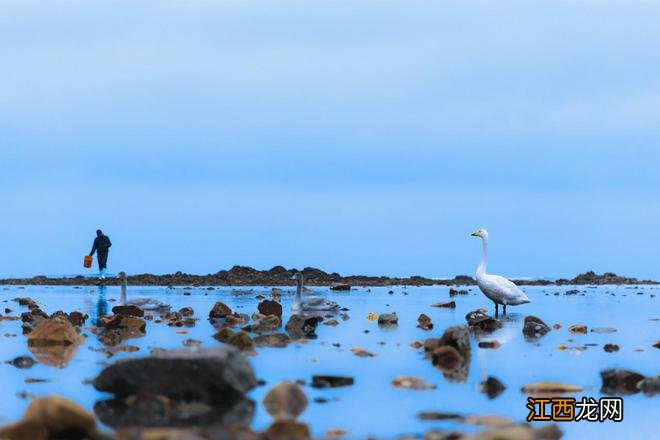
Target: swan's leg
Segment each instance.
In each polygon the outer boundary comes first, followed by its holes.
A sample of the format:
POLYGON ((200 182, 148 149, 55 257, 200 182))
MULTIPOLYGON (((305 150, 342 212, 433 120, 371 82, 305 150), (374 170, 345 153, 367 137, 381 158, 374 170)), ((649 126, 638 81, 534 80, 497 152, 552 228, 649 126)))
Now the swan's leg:
POLYGON ((498 303, 495 303, 495 317, 497 318, 499 314, 498 305, 498 303))
POLYGON ((506 315, 506 304, 503 304, 503 315, 506 315))

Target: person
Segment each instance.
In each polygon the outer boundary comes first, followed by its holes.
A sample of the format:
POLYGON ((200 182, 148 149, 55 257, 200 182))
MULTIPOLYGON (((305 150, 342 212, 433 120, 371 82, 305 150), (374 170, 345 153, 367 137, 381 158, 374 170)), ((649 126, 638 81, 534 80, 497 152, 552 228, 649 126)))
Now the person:
POLYGON ((97 236, 94 240, 92 249, 89 255, 93 256, 96 251, 99 269, 100 273, 99 274, 99 279, 105 279, 106 268, 109 249, 112 244, 108 236, 104 235, 100 229, 96 231, 97 236))

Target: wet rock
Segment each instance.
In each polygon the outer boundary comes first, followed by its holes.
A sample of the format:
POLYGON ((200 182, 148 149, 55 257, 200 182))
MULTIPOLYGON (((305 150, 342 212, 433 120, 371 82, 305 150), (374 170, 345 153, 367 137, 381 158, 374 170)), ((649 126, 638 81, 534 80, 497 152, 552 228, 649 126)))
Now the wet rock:
POLYGON ((88 315, 78 311, 74 311, 68 314, 68 320, 70 321, 72 325, 80 327, 83 326, 88 318, 88 315))
POLYGON ((319 321, 319 317, 305 317, 298 315, 292 315, 285 327, 285 330, 291 339, 295 340, 304 339, 302 338, 312 339, 317 337, 315 331, 319 321))
POLYGON ((194 309, 191 307, 187 306, 180 309, 178 313, 179 313, 184 317, 192 317, 194 314, 194 309))
POLYGON ((237 394, 243 394, 257 385, 252 368, 243 355, 233 347, 223 346, 211 349, 186 349, 162 351, 147 357, 123 359, 107 367, 94 379, 93 384, 97 390, 111 393, 123 397, 139 393, 160 394, 176 400, 194 399, 206 402, 210 402, 237 394), (204 371, 203 375, 198 374, 199 371, 204 371))
POLYGON ((144 311, 141 307, 134 305, 119 305, 112 307, 112 311, 115 315, 119 315, 137 317, 144 317, 144 311))
POLYGON ((330 326, 334 327, 338 325, 340 323, 335 319, 330 319, 328 320, 323 322, 323 325, 330 326))
POLYGON ((497 319, 490 316, 486 313, 484 309, 478 309, 471 312, 466 315, 466 320, 470 329, 470 330, 483 333, 489 333, 502 327, 502 323, 497 319))
POLYGON ((248 321, 249 323, 249 316, 246 314, 238 313, 234 313, 225 317, 225 324, 227 325, 234 326, 238 326, 245 325, 248 321))
POLYGON ((350 352, 359 357, 375 357, 376 355, 370 352, 369 352, 364 349, 359 347, 355 347, 350 349, 350 352))
POLYGON ((278 334, 260 335, 253 339, 256 347, 268 347, 283 348, 287 346, 291 341, 288 335, 281 333, 276 333, 278 334))
POLYGON ((31 368, 36 362, 32 357, 28 356, 20 356, 8 361, 6 361, 6 363, 12 365, 17 368, 22 369, 24 369, 31 368))
POLYGON ((33 307, 29 312, 25 312, 21 314, 22 326, 23 334, 29 334, 38 324, 44 320, 50 318, 47 314, 37 307, 33 307))
POLYGON ((223 318, 227 316, 232 314, 234 312, 227 305, 221 302, 216 302, 212 309, 209 313, 209 319, 223 318))
POLYGON ((444 370, 455 370, 465 363, 465 359, 460 354, 454 347, 445 345, 437 348, 431 353, 432 364, 437 367, 439 367, 444 370))
POLYGON ((66 318, 60 317, 56 317, 51 319, 46 319, 40 322, 28 336, 28 347, 41 347, 62 346, 79 345, 83 339, 79 336, 74 327, 66 318))
POLYGON ((451 301, 449 302, 443 302, 435 303, 431 305, 432 307, 445 308, 456 308, 456 304, 455 301, 451 301))
POLYGON ((398 317, 396 313, 394 312, 395 313, 387 314, 380 314, 378 317, 378 325, 387 327, 390 326, 397 326, 398 324, 398 317))
POLYGON ((262 334, 266 333, 270 333, 276 331, 280 328, 282 323, 280 318, 275 315, 259 315, 258 319, 252 324, 243 328, 243 330, 253 333, 262 334))
POLYGON ((495 349, 500 348, 501 344, 498 340, 495 340, 491 341, 482 341, 478 342, 478 347, 480 348, 491 349, 495 349))
POLYGON ((295 420, 306 408, 308 404, 308 399, 300 386, 296 383, 285 381, 272 388, 266 395, 263 401, 264 407, 271 416, 277 420, 295 420))
POLYGON ((420 341, 417 340, 412 342, 409 345, 411 348, 416 349, 422 348, 425 345, 420 341))
POLYGON ((341 376, 319 375, 314 375, 312 378, 312 382, 311 386, 315 388, 333 388, 346 386, 350 386, 354 384, 354 379, 351 377, 341 376))
POLYGON ((422 313, 418 318, 418 325, 417 327, 422 329, 425 330, 429 330, 433 329, 433 324, 430 317, 425 314, 422 313))
POLYGON ((258 305, 258 309, 260 314, 267 315, 276 315, 281 321, 282 313, 282 306, 279 302, 272 300, 262 300, 258 305))
POLYGON ((96 429, 94 417, 75 403, 71 401, 58 396, 49 396, 33 400, 27 408, 23 417, 18 423, 0 428, 0 438, 7 439, 29 439, 33 440, 46 439, 66 439, 75 440, 104 438, 96 429))
POLYGON ((660 349, 660 341, 656 342, 653 346, 655 348, 656 348, 660 349))
POLYGON ((372 312, 369 312, 367 316, 367 320, 372 321, 377 321, 378 319, 378 315, 372 312))
POLYGON ((638 383, 644 379, 644 376, 633 371, 621 369, 607 369, 600 372, 602 384, 601 387, 601 393, 608 395, 629 395, 639 392, 638 383))
POLYGON ((213 335, 213 338, 220 342, 227 343, 232 336, 233 336, 235 332, 229 328, 227 327, 223 327, 217 332, 213 335))
POLYGON ((652 377, 647 377, 637 384, 637 387, 646 395, 650 397, 660 393, 660 374, 652 377))
POLYGON ((336 291, 350 291, 351 289, 351 285, 343 283, 334 283, 330 288, 331 290, 336 291))
POLYGON ((216 333, 213 337, 217 340, 224 343, 231 345, 241 350, 249 350, 253 349, 255 345, 253 340, 250 337, 245 331, 241 331, 235 332, 229 328, 225 327, 216 333))
POLYGON ((568 330, 572 333, 577 334, 586 334, 587 332, 587 326, 583 324, 577 324, 575 325, 571 325, 568 330))
POLYGON ((558 440, 562 437, 562 433, 556 424, 550 424, 537 428, 528 425, 516 425, 496 427, 482 432, 473 437, 474 440, 558 440))
POLYGON ((311 437, 308 426, 305 424, 289 420, 278 420, 271 425, 263 435, 264 440, 309 440, 311 437))
POLYGON ((430 384, 425 381, 421 378, 413 376, 397 376, 391 380, 391 384, 397 388, 417 390, 428 390, 437 388, 437 385, 430 384))
POLYGON ((493 399, 502 393, 506 388, 496 377, 489 376, 485 381, 481 382, 481 391, 487 395, 489 399, 493 399))
POLYGON ((453 296, 462 295, 467 295, 469 291, 465 290, 459 290, 454 288, 450 288, 449 291, 449 295, 453 297, 453 296))
POLYGON ((188 339, 187 339, 182 342, 183 346, 188 347, 199 347, 202 345, 202 341, 190 338, 188 339))
POLYGON ((539 318, 531 315, 525 317, 522 333, 527 341, 535 341, 537 340, 546 334, 551 330, 549 326, 539 318))
POLYGON ((529 384, 520 389, 524 393, 532 395, 539 395, 543 396, 547 395, 566 394, 573 394, 583 390, 581 387, 554 382, 537 382, 539 383, 529 384))
POLYGON ((605 351, 610 353, 619 351, 619 346, 616 344, 605 344, 603 348, 604 350, 605 351))
POLYGON ((451 413, 432 411, 424 411, 417 414, 417 419, 427 421, 452 420, 460 420, 463 416, 459 414, 455 413, 451 413))
POLYGON ((599 334, 606 334, 613 333, 617 331, 617 329, 609 327, 595 327, 590 330, 591 332, 599 334))

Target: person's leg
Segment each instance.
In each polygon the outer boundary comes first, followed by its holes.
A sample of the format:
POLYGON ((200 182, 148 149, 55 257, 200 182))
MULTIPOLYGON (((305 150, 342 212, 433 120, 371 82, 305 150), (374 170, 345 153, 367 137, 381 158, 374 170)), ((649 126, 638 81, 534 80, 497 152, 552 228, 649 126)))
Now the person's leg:
POLYGON ((104 278, 105 275, 107 262, 108 252, 99 252, 98 257, 99 262, 100 278, 104 278))

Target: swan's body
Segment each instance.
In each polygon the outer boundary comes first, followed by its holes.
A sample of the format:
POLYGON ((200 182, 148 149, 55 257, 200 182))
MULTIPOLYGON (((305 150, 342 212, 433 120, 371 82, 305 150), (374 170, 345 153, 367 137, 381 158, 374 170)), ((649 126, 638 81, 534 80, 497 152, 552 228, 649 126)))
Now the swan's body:
POLYGON ((117 275, 121 281, 121 296, 120 300, 122 305, 132 305, 137 306, 145 310, 163 310, 170 309, 171 306, 159 300, 154 298, 142 297, 137 297, 127 301, 127 277, 125 272, 121 272, 117 275))
POLYGON ((531 302, 525 293, 512 282, 502 276, 487 274, 488 240, 488 232, 484 229, 480 229, 471 235, 480 237, 482 239, 483 249, 482 258, 480 263, 477 268, 476 275, 477 282, 480 289, 484 295, 495 303, 495 314, 498 315, 498 305, 502 303, 504 312, 506 315, 506 305, 518 305, 531 302))
POLYGON ((297 280, 297 286, 292 307, 292 312, 295 314, 300 314, 306 312, 312 312, 335 311, 339 309, 339 304, 321 297, 315 297, 317 296, 302 298, 303 286, 304 282, 302 273, 296 273, 293 278, 297 280))

